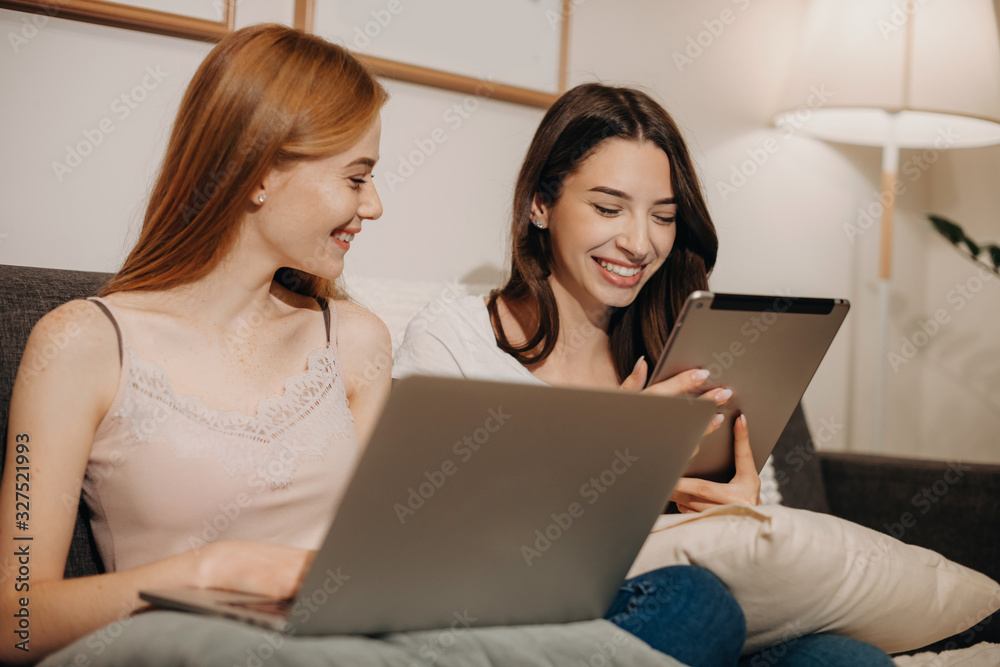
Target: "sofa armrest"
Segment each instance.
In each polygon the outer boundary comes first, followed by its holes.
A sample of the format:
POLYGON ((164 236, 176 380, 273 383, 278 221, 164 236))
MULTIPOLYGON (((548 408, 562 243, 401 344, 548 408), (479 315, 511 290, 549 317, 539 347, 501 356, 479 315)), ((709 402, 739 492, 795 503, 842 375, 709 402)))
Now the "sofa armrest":
MULTIPOLYGON (((1000 510, 1000 465, 932 460, 922 460, 851 453, 820 452, 822 475, 831 514, 890 535, 907 543, 931 549, 953 561, 983 573, 1000 582, 1000 510)), ((953 639, 957 646, 983 641, 1000 642, 1000 613, 994 622, 978 624, 980 631, 962 633, 953 639)), ((938 649, 944 649, 948 643, 939 641, 938 649)))

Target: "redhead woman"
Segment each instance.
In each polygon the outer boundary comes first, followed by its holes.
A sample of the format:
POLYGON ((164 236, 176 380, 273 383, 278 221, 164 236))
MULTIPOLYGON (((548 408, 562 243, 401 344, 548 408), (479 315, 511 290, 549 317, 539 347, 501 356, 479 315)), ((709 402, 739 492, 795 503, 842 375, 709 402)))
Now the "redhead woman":
MULTIPOLYGON (((639 390, 660 395, 700 394, 702 398, 723 405, 733 396, 728 389, 698 390, 710 373, 696 368, 642 390, 651 364, 659 357, 684 300, 692 291, 708 289, 708 276, 716 261, 718 240, 687 149, 677 126, 663 108, 643 92, 588 83, 568 91, 546 113, 530 145, 515 186, 512 225, 512 251, 508 283, 485 298, 475 296, 431 304, 411 321, 395 362, 394 375, 418 373, 525 382, 639 390)), ((735 424, 736 475, 726 484, 684 477, 671 496, 682 512, 696 512, 725 503, 759 504, 760 480, 751 454, 746 417, 735 424)), ((814 636, 800 639, 747 664, 888 666, 889 658, 876 648, 842 637, 814 636)), ((674 609, 657 622, 670 625, 669 613, 687 613, 674 609)), ((720 414, 710 429, 722 423, 720 414)))
MULTIPOLYGON (((388 96, 370 73, 347 51, 317 38, 274 25, 239 30, 222 41, 199 67, 182 101, 136 246, 98 298, 67 303, 40 319, 28 340, 23 359, 32 359, 53 334, 71 331, 66 348, 36 373, 23 363, 14 387, 0 509, 3 553, 15 552, 14 443, 30 442, 31 508, 31 652, 17 650, 9 639, 0 644, 0 661, 30 662, 141 607, 140 588, 198 586, 291 597, 331 518, 335 501, 388 391, 391 369, 378 363, 390 349, 388 331, 376 316, 342 299, 333 285, 358 234, 383 212, 370 175, 379 156, 380 110, 388 96), (82 487, 106 574, 67 580, 62 577, 82 487), (226 507, 240 508, 218 539, 204 531, 226 507)), ((9 619, 17 603, 14 588, 0 588, 0 614, 9 619)))

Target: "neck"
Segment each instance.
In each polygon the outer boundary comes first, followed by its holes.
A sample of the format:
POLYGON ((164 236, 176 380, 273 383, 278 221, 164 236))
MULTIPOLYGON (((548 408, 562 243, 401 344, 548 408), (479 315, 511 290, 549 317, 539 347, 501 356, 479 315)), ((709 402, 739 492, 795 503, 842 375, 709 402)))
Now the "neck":
POLYGON ((172 290, 165 297, 165 306, 185 318, 227 331, 255 322, 268 322, 290 305, 301 307, 306 299, 291 292, 273 281, 274 274, 281 266, 277 261, 247 246, 241 238, 212 271, 202 278, 172 290))
POLYGON ((602 304, 585 304, 569 292, 555 279, 550 277, 549 282, 554 294, 559 320, 559 334, 552 353, 546 360, 530 369, 536 377, 552 384, 566 384, 588 386, 619 386, 607 332, 607 321, 612 309, 602 304))

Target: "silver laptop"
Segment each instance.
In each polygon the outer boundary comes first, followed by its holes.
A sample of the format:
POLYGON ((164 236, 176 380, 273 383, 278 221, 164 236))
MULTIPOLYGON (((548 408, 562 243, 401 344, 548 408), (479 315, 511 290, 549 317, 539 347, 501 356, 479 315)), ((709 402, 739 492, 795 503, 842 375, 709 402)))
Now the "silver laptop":
POLYGON ((708 401, 643 396, 632 393, 414 376, 397 381, 347 488, 328 533, 295 599, 282 601, 216 590, 192 589, 142 591, 140 597, 158 606, 220 615, 299 635, 367 634, 437 628, 569 622, 601 617, 610 605, 657 515, 661 512, 716 408, 708 401))

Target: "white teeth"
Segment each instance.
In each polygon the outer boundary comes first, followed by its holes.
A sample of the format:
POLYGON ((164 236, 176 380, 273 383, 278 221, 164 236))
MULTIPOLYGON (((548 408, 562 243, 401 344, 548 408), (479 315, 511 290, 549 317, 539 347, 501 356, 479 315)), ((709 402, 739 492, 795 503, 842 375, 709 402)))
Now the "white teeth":
POLYGON ((333 238, 339 240, 344 241, 350 243, 355 238, 354 234, 344 232, 341 232, 333 234, 333 238))
POLYGON ((631 277, 636 275, 641 271, 641 267, 629 268, 623 267, 615 264, 611 264, 602 260, 598 260, 599 264, 604 268, 609 271, 623 277, 631 277))

